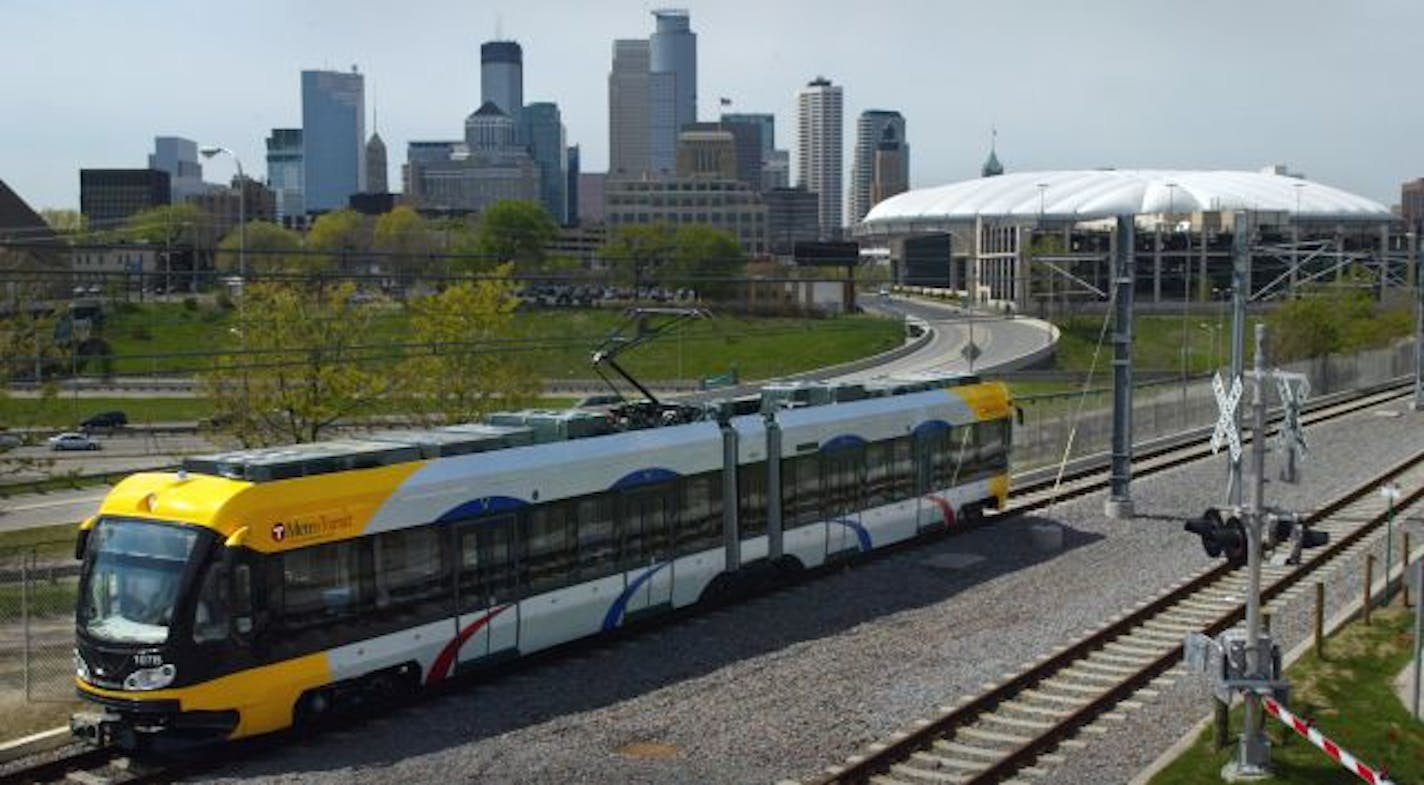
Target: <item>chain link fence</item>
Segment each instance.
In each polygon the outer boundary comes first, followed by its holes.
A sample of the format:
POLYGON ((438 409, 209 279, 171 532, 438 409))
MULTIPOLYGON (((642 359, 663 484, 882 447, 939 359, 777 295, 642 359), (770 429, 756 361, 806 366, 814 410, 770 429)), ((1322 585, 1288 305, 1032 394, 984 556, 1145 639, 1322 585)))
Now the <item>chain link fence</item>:
POLYGON ((74 696, 73 678, 74 616, 79 566, 66 551, 73 548, 71 541, 0 550, 0 697, 0 704, 72 701, 74 696))
MULTIPOLYGON (((1112 432, 1112 395, 1110 374, 1101 377, 1106 386, 1096 385, 1088 391, 1024 396, 1015 399, 1023 412, 1023 423, 1014 429, 1013 471, 1022 471, 1069 460, 1111 451, 1112 432)), ((1209 376, 1158 382, 1136 387, 1133 394, 1132 429, 1134 444, 1190 430, 1214 426, 1219 414, 1209 376)), ((1344 356, 1326 356, 1281 366, 1280 370, 1303 373, 1310 382, 1310 398, 1372 386, 1415 373, 1415 348, 1411 341, 1390 347, 1344 356)), ((1273 409, 1280 407, 1274 383, 1267 389, 1267 401, 1273 409)), ((1248 383, 1240 411, 1244 411, 1250 395, 1248 383)))

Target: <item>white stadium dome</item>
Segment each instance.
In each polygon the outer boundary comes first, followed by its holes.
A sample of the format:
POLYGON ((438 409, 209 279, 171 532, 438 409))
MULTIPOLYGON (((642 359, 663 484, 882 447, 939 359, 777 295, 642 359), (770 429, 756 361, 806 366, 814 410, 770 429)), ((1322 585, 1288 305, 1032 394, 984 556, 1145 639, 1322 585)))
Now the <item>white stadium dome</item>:
POLYGON ((1065 171, 1018 172, 908 191, 880 202, 866 216, 862 230, 870 234, 893 233, 914 227, 985 218, 1008 218, 1064 220, 1093 220, 1116 215, 1247 210, 1284 212, 1315 220, 1364 221, 1390 220, 1390 209, 1372 200, 1311 181, 1277 174, 1245 171, 1139 170, 1079 170, 1065 171))

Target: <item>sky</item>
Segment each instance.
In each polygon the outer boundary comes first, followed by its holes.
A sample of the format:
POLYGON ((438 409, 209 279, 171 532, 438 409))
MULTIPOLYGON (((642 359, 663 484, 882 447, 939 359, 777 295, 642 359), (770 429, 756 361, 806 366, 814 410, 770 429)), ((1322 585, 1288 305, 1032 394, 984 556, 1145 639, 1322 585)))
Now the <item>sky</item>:
MULTIPOLYGON (((1424 26, 1424 4, 1415 0, 978 0, 718 0, 686 4, 698 43, 698 119, 715 119, 721 97, 733 101, 728 111, 775 113, 777 146, 795 152, 795 91, 819 74, 844 87, 847 176, 857 114, 868 108, 899 110, 906 118, 913 188, 977 177, 996 128, 998 156, 1008 171, 1110 167, 1255 169, 1274 164, 1390 205, 1398 202, 1401 182, 1424 175, 1424 101, 1418 33, 1424 26)), ((157 135, 175 135, 235 150, 249 176, 266 178, 264 139, 272 128, 300 126, 300 70, 359 68, 366 75, 367 111, 377 110, 394 185, 410 139, 459 139, 464 119, 479 103, 479 44, 499 36, 523 46, 525 102, 554 101, 561 107, 569 143, 580 145, 584 171, 604 171, 608 156, 607 80, 614 38, 646 38, 653 30, 652 10, 668 4, 625 0, 241 0, 0 0, 0 177, 34 207, 78 208, 79 168, 144 167, 157 135)), ((214 159, 204 164, 205 180, 225 183, 234 172, 230 160, 214 159)))

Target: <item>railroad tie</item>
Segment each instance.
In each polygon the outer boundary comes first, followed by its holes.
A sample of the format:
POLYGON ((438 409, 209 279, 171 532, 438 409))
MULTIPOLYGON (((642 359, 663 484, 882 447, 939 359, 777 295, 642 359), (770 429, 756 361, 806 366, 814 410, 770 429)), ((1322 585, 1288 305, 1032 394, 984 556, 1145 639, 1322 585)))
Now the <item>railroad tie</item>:
POLYGON ((1097 685, 1092 686, 1075 683, 1055 677, 1054 679, 1044 683, 1041 688, 1057 690, 1095 697, 1101 694, 1103 690, 1101 686, 1097 685))
POLYGON ((981 771, 985 768, 987 761, 968 761, 957 758, 943 756, 928 752, 920 751, 912 754, 912 759, 921 761, 933 767, 945 769, 952 769, 962 772, 971 773, 981 771))
POLYGON ((998 712, 982 718, 981 722, 990 723, 1036 732, 1040 732, 1052 728, 1055 724, 1054 722, 1021 718, 1009 716, 1002 712, 998 712))
POLYGON ((1031 738, 1000 732, 987 730, 977 726, 966 726, 955 731, 955 738, 966 737, 1000 745, 1021 746, 1030 742, 1031 738))
POLYGON ((891 775, 910 779, 915 782, 927 782, 950 783, 957 785, 968 781, 968 776, 961 774, 955 774, 938 771, 917 768, 907 764, 893 764, 890 770, 891 775))
POLYGON ((997 752, 951 740, 943 739, 937 739, 932 744, 932 749, 938 750, 950 755, 968 756, 972 758, 976 757, 991 762, 999 760, 1001 755, 997 752))

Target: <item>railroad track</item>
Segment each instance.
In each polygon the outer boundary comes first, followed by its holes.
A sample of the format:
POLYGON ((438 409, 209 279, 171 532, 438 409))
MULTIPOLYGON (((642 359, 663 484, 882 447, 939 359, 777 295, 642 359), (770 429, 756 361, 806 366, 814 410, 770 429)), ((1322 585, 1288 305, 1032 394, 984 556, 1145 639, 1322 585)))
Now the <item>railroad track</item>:
MULTIPOLYGON (((1043 773, 1043 766, 1060 764, 1084 742, 1074 737, 1109 713, 1132 708, 1153 695, 1152 682, 1181 662, 1184 636, 1191 631, 1214 635, 1239 623, 1243 617, 1248 568, 1223 565, 1206 569, 1173 588, 993 686, 930 719, 921 720, 811 782, 816 785, 948 783, 970 785, 1016 781, 1019 776, 1043 773)), ((1262 603, 1267 604, 1364 542, 1384 525, 1390 513, 1376 491, 1387 480, 1418 490, 1401 499, 1396 511, 1424 499, 1424 456, 1422 452, 1361 484, 1309 517, 1311 526, 1330 533, 1330 545, 1307 553, 1298 567, 1262 565, 1262 603)))
MULTIPOLYGON (((33 758, 34 764, 17 761, 23 768, 9 769, 0 760, 0 783, 79 781, 91 785, 111 785, 168 781, 181 774, 208 768, 226 758, 221 751, 202 762, 190 761, 177 764, 160 764, 135 759, 112 749, 95 749, 76 742, 55 744, 33 758)), ((993 517, 1018 515, 1047 507, 1054 503, 1100 491, 1106 485, 1105 460, 1096 457, 1077 461, 1058 484, 1054 475, 1018 483, 1008 508, 993 517)), ((1138 448, 1134 457, 1134 476, 1141 476, 1187 464, 1211 456, 1201 434, 1193 433, 1158 441, 1138 448)), ((1316 407, 1302 416, 1304 424, 1317 424, 1404 397, 1413 389, 1409 384, 1400 383, 1375 390, 1317 402, 1316 407)), ((1053 720, 1057 713, 1051 708, 1035 708, 1015 726, 1022 731, 1053 720)), ((1098 669, 1099 674, 1110 675, 1128 665, 1110 652, 1098 658, 1111 666, 1103 669, 1098 662, 1085 667, 1098 669)), ((835 777, 821 781, 827 783, 866 781, 852 777, 843 780, 835 777)), ((1020 738, 1014 733, 995 733, 1002 738, 1020 738)), ((946 741, 951 750, 968 745, 946 741)), ((939 775, 930 781, 957 782, 939 775)), ((1179 651, 1182 634, 1173 639, 1179 651)), ((913 779, 907 782, 923 782, 927 780, 913 779)), ((987 779, 963 781, 991 782, 987 779)), ((1339 536, 1332 531, 1332 542, 1339 536)))

